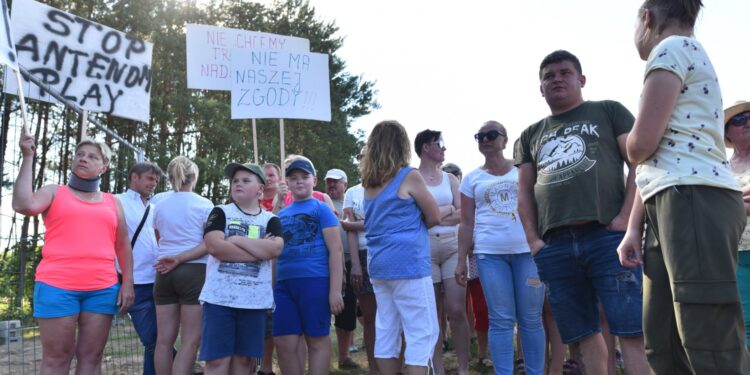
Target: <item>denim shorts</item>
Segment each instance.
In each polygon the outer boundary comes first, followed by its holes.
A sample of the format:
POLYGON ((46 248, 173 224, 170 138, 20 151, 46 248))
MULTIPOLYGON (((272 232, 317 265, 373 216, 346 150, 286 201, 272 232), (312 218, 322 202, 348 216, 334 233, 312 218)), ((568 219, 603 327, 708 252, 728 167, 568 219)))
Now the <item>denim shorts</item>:
POLYGON ((119 291, 119 284, 115 284, 110 287, 98 290, 90 291, 73 291, 55 287, 41 282, 35 282, 33 314, 34 318, 57 318, 76 315, 82 312, 95 313, 109 315, 114 315, 118 313, 117 299, 119 291))
POLYGON ((329 303, 329 277, 314 277, 282 280, 277 282, 274 289, 275 308, 273 314, 273 336, 299 335, 303 334, 310 337, 320 337, 329 335, 331 319, 331 315, 329 303))
POLYGON ((208 303, 203 303, 202 332, 200 352, 200 360, 209 361, 236 355, 257 358, 262 358, 267 309, 247 309, 227 307, 208 303))
POLYGON ((598 302, 602 304, 611 334, 618 336, 642 336, 642 271, 640 267, 631 269, 621 266, 616 250, 625 233, 609 231, 602 224, 584 224, 584 225, 555 228, 545 235, 545 245, 534 257, 540 278, 548 287, 550 304, 564 344, 576 342, 600 331, 598 302))

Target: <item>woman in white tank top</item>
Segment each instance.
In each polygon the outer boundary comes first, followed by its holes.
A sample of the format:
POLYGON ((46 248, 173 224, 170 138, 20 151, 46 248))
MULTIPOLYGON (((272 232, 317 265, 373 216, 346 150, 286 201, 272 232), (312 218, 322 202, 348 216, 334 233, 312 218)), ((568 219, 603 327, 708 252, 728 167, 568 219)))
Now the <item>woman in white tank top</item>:
MULTIPOLYGON (((440 168, 445 159, 445 146, 440 132, 427 129, 416 135, 414 146, 420 159, 419 171, 438 205, 442 222, 429 230, 432 267, 432 275, 439 317, 446 315, 450 324, 458 362, 458 374, 468 375, 469 343, 469 328, 465 310, 466 288, 455 281, 455 271, 458 260, 458 248, 457 229, 460 218, 460 200, 458 179, 451 174, 443 172, 440 168)), ((441 344, 442 346, 445 325, 441 323, 441 334, 434 352, 433 361, 436 375, 443 375, 445 371, 443 364, 441 344)))

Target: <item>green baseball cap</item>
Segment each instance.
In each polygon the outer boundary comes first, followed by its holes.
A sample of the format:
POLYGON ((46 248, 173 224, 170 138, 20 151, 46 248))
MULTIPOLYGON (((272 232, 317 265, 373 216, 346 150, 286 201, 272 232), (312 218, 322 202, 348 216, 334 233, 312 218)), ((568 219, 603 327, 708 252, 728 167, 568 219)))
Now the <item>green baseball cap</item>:
POLYGON ((229 163, 224 169, 224 173, 227 178, 231 179, 236 171, 239 169, 245 170, 255 175, 259 178, 261 183, 264 185, 266 184, 266 176, 262 169, 259 165, 252 163, 247 163, 243 164, 237 163, 229 163))

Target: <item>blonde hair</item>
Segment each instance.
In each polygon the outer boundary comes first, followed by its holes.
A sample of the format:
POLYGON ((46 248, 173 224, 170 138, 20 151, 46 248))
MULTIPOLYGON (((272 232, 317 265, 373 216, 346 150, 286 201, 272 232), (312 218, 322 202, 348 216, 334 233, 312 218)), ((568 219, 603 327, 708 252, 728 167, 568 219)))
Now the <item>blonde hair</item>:
POLYGON ((491 125, 494 126, 500 131, 507 137, 507 131, 504 125, 497 121, 493 120, 488 120, 481 126, 483 127, 487 125, 491 125))
POLYGON ((98 149, 104 165, 107 166, 111 159, 112 155, 112 151, 106 143, 94 140, 89 138, 85 138, 76 145, 75 151, 77 152, 82 146, 89 145, 94 147, 98 149))
POLYGON ((190 184, 195 184, 199 170, 197 165, 190 159, 184 156, 177 156, 169 162, 167 170, 168 176, 175 188, 180 188, 183 186, 190 184))
POLYGON ((381 186, 393 179, 401 168, 410 165, 411 150, 408 135, 404 127, 398 122, 394 120, 388 120, 382 121, 375 126, 366 144, 367 150, 361 162, 362 184, 365 188, 371 188, 381 186))

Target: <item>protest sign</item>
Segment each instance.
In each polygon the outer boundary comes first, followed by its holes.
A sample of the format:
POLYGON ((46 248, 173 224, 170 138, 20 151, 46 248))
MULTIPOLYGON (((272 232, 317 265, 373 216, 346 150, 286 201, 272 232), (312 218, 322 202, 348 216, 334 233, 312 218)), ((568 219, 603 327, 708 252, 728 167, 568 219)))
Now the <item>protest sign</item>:
POLYGON ((186 30, 187 80, 188 88, 196 89, 219 90, 229 91, 232 85, 230 72, 231 64, 231 52, 233 48, 244 49, 264 49, 285 50, 305 52, 309 52, 309 41, 302 38, 206 25, 188 24, 186 30))
POLYGON ((0 63, 8 66, 14 70, 17 70, 17 61, 14 44, 12 38, 8 9, 6 0, 0 0, 2 9, 2 26, 0 26, 0 63))
POLYGON ((233 49, 231 69, 231 119, 254 118, 288 118, 330 121, 331 117, 328 60, 328 55, 316 53, 282 51, 267 49, 233 49))
MULTIPOLYGON (((11 20, 19 64, 68 99, 88 111, 110 113, 115 116, 149 122, 150 93, 152 82, 152 72, 151 65, 152 45, 119 31, 31 0, 14 0, 11 20)), ((23 88, 29 98, 54 102, 45 90, 30 84, 23 88)), ((14 80, 6 80, 5 91, 14 94, 18 91, 14 80)))

